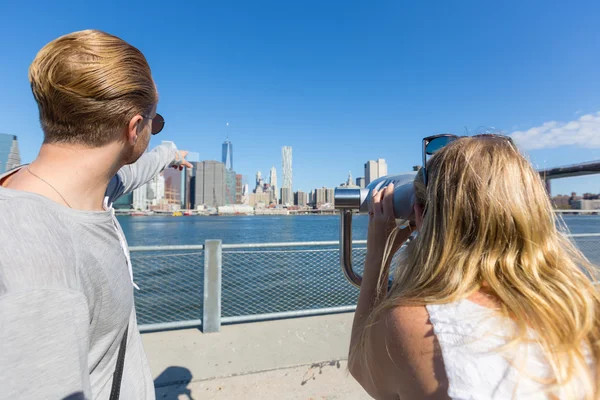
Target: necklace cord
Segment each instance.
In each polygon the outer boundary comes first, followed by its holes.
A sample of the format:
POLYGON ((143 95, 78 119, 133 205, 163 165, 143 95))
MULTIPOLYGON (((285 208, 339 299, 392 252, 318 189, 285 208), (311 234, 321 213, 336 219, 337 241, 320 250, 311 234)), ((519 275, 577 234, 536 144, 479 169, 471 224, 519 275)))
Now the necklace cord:
POLYGON ((26 170, 35 177, 37 178, 46 184, 56 192, 68 207, 72 209, 71 205, 70 205, 61 193, 51 184, 47 181, 30 170, 29 165, 27 165, 26 170))

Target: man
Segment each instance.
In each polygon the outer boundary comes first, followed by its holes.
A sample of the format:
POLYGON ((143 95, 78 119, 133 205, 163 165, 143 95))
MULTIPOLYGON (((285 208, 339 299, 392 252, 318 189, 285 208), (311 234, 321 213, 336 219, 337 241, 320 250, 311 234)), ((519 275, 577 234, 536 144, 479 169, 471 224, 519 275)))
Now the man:
POLYGON ((99 31, 87 30, 63 36, 46 45, 38 54, 30 67, 29 75, 32 91, 38 105, 44 140, 38 156, 31 164, 0 176, 0 398, 19 399, 108 399, 118 398, 125 399, 154 399, 154 386, 138 330, 133 302, 133 279, 126 241, 111 206, 113 200, 146 182, 168 165, 189 165, 174 147, 160 146, 135 163, 144 153, 151 136, 162 129, 164 121, 156 111, 158 96, 147 61, 139 50, 118 38, 99 31))

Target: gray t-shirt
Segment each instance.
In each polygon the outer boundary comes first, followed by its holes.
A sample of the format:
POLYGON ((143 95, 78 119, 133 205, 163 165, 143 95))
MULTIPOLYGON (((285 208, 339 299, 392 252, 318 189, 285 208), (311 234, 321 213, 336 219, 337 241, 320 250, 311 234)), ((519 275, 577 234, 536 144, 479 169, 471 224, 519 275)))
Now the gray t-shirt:
MULTIPOLYGON (((137 327, 132 282, 128 266, 128 251, 124 236, 112 209, 97 212, 73 210, 39 195, 0 187, 0 399, 109 399, 120 342, 125 330, 129 326, 120 399, 155 399, 154 385, 137 327)), ((161 145, 143 156, 134 164, 122 168, 107 189, 108 204, 145 183, 175 160, 176 149, 161 145)))

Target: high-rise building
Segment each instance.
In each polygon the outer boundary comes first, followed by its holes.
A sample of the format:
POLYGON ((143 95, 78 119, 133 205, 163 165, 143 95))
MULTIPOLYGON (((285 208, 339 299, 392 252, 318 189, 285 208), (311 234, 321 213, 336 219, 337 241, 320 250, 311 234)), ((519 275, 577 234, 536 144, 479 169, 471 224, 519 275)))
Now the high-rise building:
MULTIPOLYGON (((195 168, 190 169, 186 168, 183 172, 182 177, 182 202, 181 206, 185 209, 189 209, 193 208, 192 197, 192 189, 191 187, 193 179, 195 176, 195 168)), ((199 153, 195 152, 189 152, 186 158, 189 162, 195 165, 199 162, 199 153)))
POLYGON ((320 207, 324 204, 326 203, 326 188, 318 188, 314 190, 314 200, 313 200, 315 208, 319 208, 320 207))
POLYGON ((146 188, 146 200, 147 208, 150 208, 152 210, 164 210, 168 208, 168 204, 165 200, 165 179, 162 173, 152 178, 149 182, 144 185, 146 188))
POLYGON ((231 170, 226 170, 225 173, 226 180, 225 189, 225 205, 231 205, 236 204, 236 175, 235 171, 231 170))
POLYGON ((133 209, 138 210, 146 210, 148 207, 148 201, 147 196, 148 192, 148 188, 147 183, 133 190, 133 196, 132 203, 133 209))
POLYGON ((197 161, 190 161, 194 167, 190 169, 186 168, 183 172, 184 172, 184 190, 182 206, 185 209, 192 209, 194 206, 192 199, 193 199, 194 195, 193 196, 194 189, 192 186, 194 181, 195 175, 195 170, 198 163, 197 161))
POLYGON ((348 176, 347 181, 341 184, 340 183, 340 187, 353 188, 357 187, 357 185, 355 185, 354 181, 353 181, 351 172, 349 172, 348 176))
POLYGON ((252 193, 249 195, 248 204, 253 207, 259 208, 263 208, 267 207, 270 203, 271 199, 271 193, 263 192, 255 192, 257 193, 252 193))
POLYGON ((241 204, 248 204, 249 202, 249 188, 247 183, 246 182, 243 186, 241 202, 241 204))
POLYGON ((198 152, 188 152, 188 154, 186 157, 186 158, 190 163, 194 162, 198 162, 200 161, 198 152))
POLYGON ((367 185, 378 177, 378 173, 377 162, 371 160, 366 162, 364 167, 365 179, 365 184, 367 185))
POLYGON ((222 145, 222 162, 225 166, 226 170, 233 170, 233 154, 232 143, 228 140, 226 140, 222 145))
POLYGON ((274 202, 277 203, 278 201, 278 192, 277 187, 278 189, 277 180, 277 176, 276 169, 273 165, 270 171, 269 182, 274 194, 274 202))
POLYGON ((282 184, 281 188, 289 188, 290 190, 293 188, 292 181, 292 146, 284 146, 282 149, 282 171, 283 177, 282 184))
POLYGON ((226 187, 225 164, 215 161, 203 161, 195 164, 195 176, 193 180, 192 202, 194 207, 202 205, 210 207, 216 207, 225 205, 226 187))
POLYGON ((131 192, 119 197, 112 205, 114 209, 129 210, 134 208, 133 205, 133 192, 131 192))
POLYGON ((370 160, 364 165, 365 173, 365 185, 369 184, 376 179, 387 175, 387 162, 383 159, 379 159, 376 161, 370 160))
POLYGON ((166 203, 174 209, 181 207, 182 203, 182 197, 185 193, 185 188, 182 184, 182 179, 186 175, 186 171, 181 171, 177 169, 168 168, 163 171, 164 181, 164 198, 166 203))
POLYGON ((281 204, 286 206, 290 206, 294 204, 294 195, 291 188, 287 187, 282 187, 281 192, 281 204))
POLYGON ((308 196, 307 192, 299 191, 295 193, 295 205, 299 206, 300 207, 306 207, 308 204, 308 196))
POLYGON ((236 174, 236 198, 235 203, 238 204, 243 204, 242 201, 243 194, 244 182, 243 175, 239 174, 236 174))
POLYGON ((365 188, 366 186, 365 181, 365 177, 360 177, 356 178, 356 185, 360 188, 365 188))
POLYGON ((378 164, 378 178, 381 177, 387 176, 388 175, 388 171, 387 164, 385 160, 380 158, 377 162, 378 164))
POLYGON ((327 188, 326 191, 326 203, 331 204, 329 205, 333 206, 335 202, 334 200, 334 197, 335 189, 331 188, 327 188))
POLYGON ((19 152, 17 136, 8 134, 4 134, 0 133, 0 173, 3 173, 12 169, 20 165, 21 161, 19 152))
POLYGON ((263 182, 261 171, 257 171, 256 176, 255 188, 254 192, 256 192, 260 187, 260 189, 262 192, 263 182))

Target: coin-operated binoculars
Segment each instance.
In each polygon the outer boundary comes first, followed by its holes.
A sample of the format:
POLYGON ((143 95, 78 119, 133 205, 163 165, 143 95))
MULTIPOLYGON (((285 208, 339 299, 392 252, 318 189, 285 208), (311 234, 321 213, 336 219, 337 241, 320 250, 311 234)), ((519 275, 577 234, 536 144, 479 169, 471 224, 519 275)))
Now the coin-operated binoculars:
POLYGON ((352 265, 352 218, 353 212, 367 212, 371 198, 373 190, 379 190, 391 183, 394 183, 394 212, 398 225, 401 226, 411 221, 414 221, 414 214, 413 207, 415 196, 413 182, 417 172, 398 175, 391 175, 383 177, 373 181, 365 188, 336 188, 334 196, 335 208, 340 210, 340 263, 345 276, 355 287, 360 287, 363 277, 355 272, 352 265))

